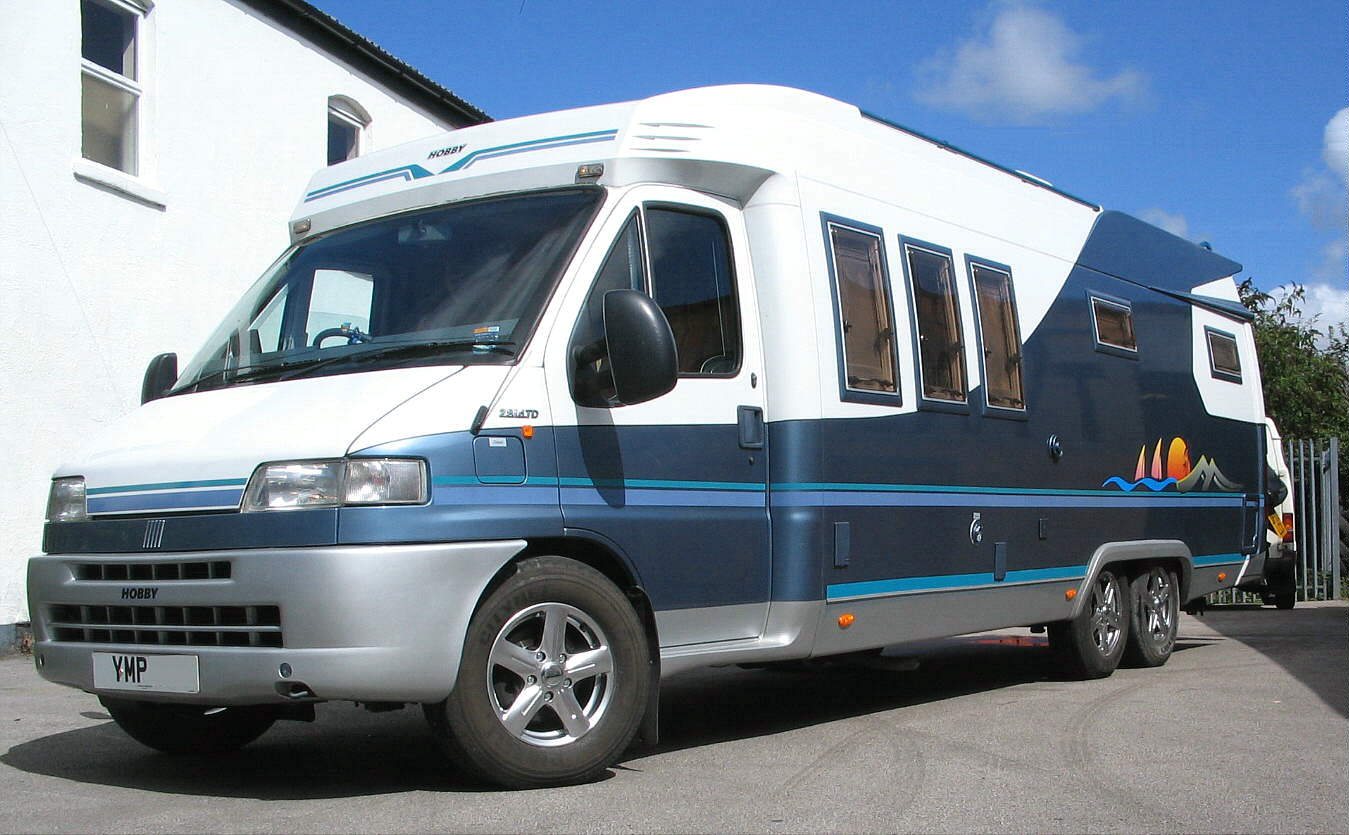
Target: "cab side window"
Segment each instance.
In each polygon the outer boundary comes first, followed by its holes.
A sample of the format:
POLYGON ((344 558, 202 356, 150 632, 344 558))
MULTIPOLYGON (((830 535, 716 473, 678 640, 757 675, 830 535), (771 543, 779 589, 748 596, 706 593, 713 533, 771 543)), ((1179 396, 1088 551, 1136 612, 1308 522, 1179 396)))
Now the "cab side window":
POLYGON ((739 369, 741 360, 741 336, 729 237, 723 221, 714 215, 691 209, 656 206, 634 210, 607 254, 581 312, 572 336, 574 390, 600 393, 597 401, 582 404, 596 406, 612 398, 614 391, 604 341, 603 296, 614 289, 634 289, 649 293, 665 314, 675 338, 678 355, 678 372, 681 377, 731 376, 739 369))
POLYGON ((678 352, 679 375, 721 375, 734 373, 740 366, 740 331, 727 233, 720 220, 713 216, 663 208, 650 208, 646 212, 651 268, 652 296, 665 314, 672 328, 678 352))

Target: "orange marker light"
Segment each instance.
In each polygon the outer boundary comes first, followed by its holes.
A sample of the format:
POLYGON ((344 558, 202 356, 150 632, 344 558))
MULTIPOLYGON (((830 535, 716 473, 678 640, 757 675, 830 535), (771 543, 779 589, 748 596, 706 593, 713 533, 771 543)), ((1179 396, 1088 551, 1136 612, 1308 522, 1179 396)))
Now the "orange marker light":
POLYGON ((522 436, 526 439, 531 439, 534 435, 534 427, 531 425, 524 425, 521 430, 522 436))
POLYGON ((1227 577, 1227 573, 1220 572, 1217 576, 1218 582, 1224 582, 1227 577))
POLYGON ((840 628, 845 629, 849 628, 855 621, 855 615, 851 613, 844 613, 838 617, 837 621, 840 628))
POLYGON ((1071 601, 1076 597, 1077 593, 1077 589, 1069 589, 1065 591, 1065 599, 1071 601))

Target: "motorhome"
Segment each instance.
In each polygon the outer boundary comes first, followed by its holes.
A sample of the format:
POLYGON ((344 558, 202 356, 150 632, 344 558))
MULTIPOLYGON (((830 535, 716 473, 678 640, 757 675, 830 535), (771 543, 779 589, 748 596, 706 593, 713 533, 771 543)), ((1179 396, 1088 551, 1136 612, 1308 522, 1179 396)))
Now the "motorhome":
POLYGON ((706 664, 766 664, 867 652, 900 642, 1013 626, 1045 626, 1061 672, 1084 679, 1109 675, 1121 662, 1159 667, 1172 652, 1182 603, 1233 584, 1264 541, 1264 410, 1252 332, 1232 279, 1240 265, 1152 226, 836 100, 788 88, 728 85, 496 122, 361 157, 317 172, 289 222, 292 243, 189 360, 161 354, 146 369, 143 404, 54 473, 42 551, 28 567, 37 669, 49 680, 95 693, 130 736, 162 751, 225 750, 247 744, 278 718, 311 718, 315 702, 348 699, 376 709, 419 704, 453 762, 509 787, 588 780, 616 762, 637 734, 654 739, 661 679, 706 664))

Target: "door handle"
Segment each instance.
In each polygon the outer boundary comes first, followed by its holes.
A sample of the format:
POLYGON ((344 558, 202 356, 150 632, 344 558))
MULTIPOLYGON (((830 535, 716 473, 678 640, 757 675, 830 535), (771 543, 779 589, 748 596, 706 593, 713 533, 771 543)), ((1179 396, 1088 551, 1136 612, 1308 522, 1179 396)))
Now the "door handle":
POLYGON ((740 405, 737 409, 737 417, 740 447, 746 449, 762 449, 765 444, 765 431, 762 407, 740 405))

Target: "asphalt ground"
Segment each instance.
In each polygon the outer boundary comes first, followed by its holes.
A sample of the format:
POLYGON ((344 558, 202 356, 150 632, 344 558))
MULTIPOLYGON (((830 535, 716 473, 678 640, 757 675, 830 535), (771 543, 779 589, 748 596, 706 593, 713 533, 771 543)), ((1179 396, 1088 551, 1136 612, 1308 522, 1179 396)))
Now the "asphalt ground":
POLYGON ((1182 619, 1177 652, 1165 668, 1123 669, 1104 681, 1056 681, 1042 637, 1019 629, 893 648, 876 664, 805 671, 713 669, 678 676, 663 686, 663 740, 655 749, 633 750, 604 778, 588 785, 526 792, 500 792, 467 780, 437 756, 418 709, 373 715, 347 704, 321 705, 315 724, 284 722, 237 754, 172 757, 143 748, 119 731, 93 696, 42 682, 26 656, 0 660, 0 832, 570 832, 985 832, 1177 831, 1192 832, 1349 832, 1349 605, 1319 602, 1287 610, 1226 606, 1182 619), (918 658, 916 670, 896 660, 918 658))

